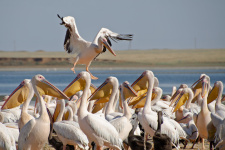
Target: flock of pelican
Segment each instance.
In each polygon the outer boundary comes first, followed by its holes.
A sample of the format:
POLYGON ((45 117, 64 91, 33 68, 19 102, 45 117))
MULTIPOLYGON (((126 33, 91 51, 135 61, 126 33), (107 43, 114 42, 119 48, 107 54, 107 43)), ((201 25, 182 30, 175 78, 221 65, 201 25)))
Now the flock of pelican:
MULTIPOLYGON (((154 137, 154 143, 166 143, 167 147, 179 149, 182 140, 185 148, 188 142, 192 142, 193 146, 198 139, 202 139, 204 149, 204 140, 209 140, 211 148, 224 149, 225 127, 224 122, 225 108, 222 102, 223 83, 220 81, 215 82, 213 87, 210 86, 210 77, 203 73, 198 80, 190 87, 183 83, 177 90, 173 87, 171 95, 162 96, 163 92, 159 86, 159 82, 152 71, 147 70, 142 73, 140 77, 130 85, 126 80, 120 86, 117 77, 109 76, 97 89, 91 82, 91 74, 85 71, 80 72, 72 82, 62 91, 49 82, 45 77, 39 74, 30 79, 24 79, 21 83, 10 95, 5 97, 5 100, 1 107, 0 149, 42 149, 45 145, 50 143, 56 148, 58 147, 49 141, 53 139, 57 139, 65 150, 68 145, 72 145, 76 149, 103 149, 107 148, 114 149, 151 149, 153 143, 149 143, 149 139, 154 137), (36 103, 31 103, 32 99, 36 99, 36 103), (160 142, 162 137, 166 142, 160 142)), ((165 150, 165 145, 158 144, 153 147, 160 147, 165 150)))
POLYGON ((222 103, 225 97, 222 98, 223 88, 223 83, 220 81, 215 82, 213 87, 210 86, 210 77, 205 74, 201 74, 199 79, 190 87, 182 83, 178 89, 175 86, 171 87, 172 91, 171 95, 163 95, 163 91, 159 85, 159 81, 152 71, 148 70, 144 71, 137 80, 130 85, 126 80, 120 85, 116 77, 110 76, 97 88, 90 82, 99 78, 92 75, 88 69, 92 61, 101 53, 107 49, 114 55, 116 55, 112 49, 110 39, 115 41, 120 40, 132 40, 132 35, 129 34, 125 35, 115 33, 103 27, 98 33, 92 42, 85 41, 79 34, 73 16, 62 17, 58 16, 67 30, 63 48, 69 53, 75 53, 76 57, 73 60, 74 66, 70 69, 75 73, 75 64, 86 64, 86 70, 79 73, 71 83, 62 91, 60 90, 41 75, 36 75, 31 79, 24 79, 16 89, 0 103, 1 107, 0 118, 0 149, 9 150, 17 149, 20 150, 38 150, 43 149, 46 144, 50 144, 57 149, 63 148, 63 150, 67 149, 68 145, 72 146, 76 149, 106 149, 106 148, 119 150, 124 149, 132 149, 136 150, 140 149, 152 149, 154 144, 154 149, 170 149, 174 148, 179 149, 181 140, 185 148, 188 142, 192 142, 193 146, 201 138, 204 150, 204 140, 210 141, 210 149, 214 148, 225 149, 225 107, 222 103), (154 143, 149 140, 153 139, 154 143))

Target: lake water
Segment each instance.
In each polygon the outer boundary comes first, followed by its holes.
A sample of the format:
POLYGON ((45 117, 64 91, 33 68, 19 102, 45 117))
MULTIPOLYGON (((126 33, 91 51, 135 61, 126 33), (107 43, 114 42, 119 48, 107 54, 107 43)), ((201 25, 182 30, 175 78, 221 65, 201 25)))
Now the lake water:
MULTIPOLYGON (((25 79, 31 79, 34 75, 38 74, 42 74, 46 79, 56 86, 61 90, 62 90, 75 78, 77 74, 73 74, 71 70, 45 69, 35 69, 37 70, 32 70, 0 71, 0 95, 8 95, 25 79)), ((148 69, 153 71, 154 75, 158 78, 159 82, 159 87, 163 88, 163 94, 170 94, 172 90, 172 86, 178 87, 185 82, 189 87, 197 80, 198 80, 201 74, 204 73, 210 76, 211 86, 213 86, 216 81, 221 81, 225 84, 225 69, 218 69, 213 69, 148 69)), ((131 84, 141 75, 143 71, 147 70, 148 68, 143 69, 131 69, 133 70, 127 69, 95 69, 91 70, 92 74, 98 77, 98 80, 92 80, 92 83, 97 87, 103 83, 107 77, 112 76, 117 77, 120 83, 127 80, 131 84)), ((78 74, 81 70, 77 69, 76 71, 78 74)), ((225 94, 225 91, 222 92, 225 94)))

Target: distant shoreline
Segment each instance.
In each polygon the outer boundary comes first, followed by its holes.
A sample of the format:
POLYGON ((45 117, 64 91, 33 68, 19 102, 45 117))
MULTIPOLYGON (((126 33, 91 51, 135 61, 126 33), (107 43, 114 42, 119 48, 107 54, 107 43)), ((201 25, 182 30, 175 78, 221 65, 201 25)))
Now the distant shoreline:
MULTIPOLYGON (((186 70, 187 68, 187 70, 208 69, 214 69, 216 70, 221 69, 225 69, 225 66, 217 66, 211 67, 213 66, 206 67, 208 66, 198 67, 200 66, 194 67, 150 67, 152 66, 146 67, 129 67, 131 66, 123 67, 112 67, 108 66, 110 67, 91 67, 88 69, 93 70, 137 70, 150 69, 154 69, 169 70, 167 69, 175 70, 179 69, 186 70)), ((44 70, 51 71, 62 70, 66 70, 70 71, 70 68, 72 67, 58 67, 54 66, 38 67, 30 67, 22 66, 14 67, 16 66, 11 66, 9 67, 4 67, 0 68, 0 71, 23 71, 44 70)), ((76 70, 80 71, 85 70, 85 67, 77 67, 76 70)))

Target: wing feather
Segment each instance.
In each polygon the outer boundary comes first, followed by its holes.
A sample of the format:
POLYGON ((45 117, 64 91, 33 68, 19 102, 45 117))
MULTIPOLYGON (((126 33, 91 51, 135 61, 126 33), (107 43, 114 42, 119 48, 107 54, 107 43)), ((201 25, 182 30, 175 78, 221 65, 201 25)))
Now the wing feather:
POLYGON ((86 120, 89 124, 92 129, 94 130, 94 134, 95 134, 102 139, 107 142, 111 143, 112 145, 116 145, 120 147, 122 146, 122 141, 123 140, 119 139, 119 135, 114 126, 104 119, 98 116, 92 114, 88 114, 86 118, 86 120))
POLYGON ((36 120, 35 119, 31 119, 28 123, 24 125, 20 132, 19 136, 18 143, 19 150, 25 149, 23 147, 26 143, 29 138, 31 132, 36 123, 36 120))

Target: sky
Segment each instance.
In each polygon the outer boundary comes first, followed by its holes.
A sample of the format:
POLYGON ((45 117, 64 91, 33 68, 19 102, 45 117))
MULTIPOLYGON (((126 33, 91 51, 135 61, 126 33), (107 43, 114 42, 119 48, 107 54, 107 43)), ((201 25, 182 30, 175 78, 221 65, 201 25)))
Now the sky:
POLYGON ((196 48, 200 49, 225 48, 225 0, 153 0, 144 1, 130 0, 113 0, 109 1, 103 0, 81 0, 79 1, 75 0, 59 1, 51 0, 39 1, 21 0, 17 1, 9 0, 1 0, 0 5, 0 50, 9 51, 18 51, 22 50, 31 51, 43 50, 48 51, 64 51, 63 44, 66 31, 65 27, 58 24, 61 22, 57 15, 64 16, 72 16, 75 18, 77 27, 80 35, 87 41, 93 41, 95 36, 102 27, 108 28, 114 32, 125 34, 133 34, 133 40, 130 42, 126 41, 112 42, 112 48, 116 50, 139 49, 143 50, 148 49, 192 49, 196 48))

